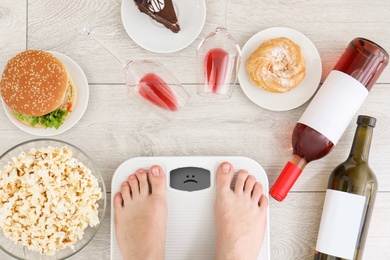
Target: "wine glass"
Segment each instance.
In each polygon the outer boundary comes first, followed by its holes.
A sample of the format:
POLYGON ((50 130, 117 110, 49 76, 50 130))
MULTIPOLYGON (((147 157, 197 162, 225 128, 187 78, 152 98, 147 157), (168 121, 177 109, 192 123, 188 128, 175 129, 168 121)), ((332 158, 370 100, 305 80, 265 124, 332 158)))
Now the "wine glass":
POLYGON ((241 55, 241 51, 237 42, 228 32, 226 28, 226 18, 227 4, 228 0, 222 0, 222 8, 220 16, 220 21, 218 27, 204 38, 200 43, 197 50, 198 74, 198 82, 197 91, 199 95, 206 96, 210 95, 228 98, 230 97, 234 89, 240 63, 241 55))
POLYGON ((129 94, 136 103, 145 108, 154 112, 167 120, 171 120, 174 116, 188 101, 190 97, 189 93, 183 88, 181 84, 170 71, 167 70, 163 65, 156 61, 152 60, 131 60, 127 62, 123 61, 112 49, 98 38, 88 22, 86 22, 81 29, 79 33, 86 35, 94 40, 110 53, 123 65, 125 73, 126 84, 129 94))

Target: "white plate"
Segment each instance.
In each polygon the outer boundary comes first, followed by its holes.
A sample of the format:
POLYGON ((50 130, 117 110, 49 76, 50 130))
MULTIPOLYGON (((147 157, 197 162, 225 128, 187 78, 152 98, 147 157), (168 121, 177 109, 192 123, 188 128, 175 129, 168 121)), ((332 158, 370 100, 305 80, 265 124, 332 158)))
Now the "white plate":
POLYGON ((86 109, 88 103, 89 97, 89 88, 87 79, 84 73, 78 64, 66 55, 52 51, 48 51, 51 53, 63 62, 68 72, 71 76, 77 91, 77 98, 76 103, 73 110, 58 129, 52 128, 36 128, 28 126, 22 123, 15 118, 8 107, 3 100, 3 106, 7 115, 12 122, 19 128, 24 131, 30 134, 38 136, 52 136, 57 135, 63 133, 71 128, 80 120, 84 113, 86 109))
POLYGON ((239 81, 242 88, 247 97, 255 103, 260 106, 267 109, 277 111, 284 111, 293 109, 302 105, 315 93, 320 83, 322 71, 322 66, 320 56, 314 44, 303 34, 293 29, 280 27, 276 27, 261 31, 250 38, 242 49, 242 60, 238 76, 239 81), (267 91, 259 87, 252 83, 245 68, 246 62, 250 56, 264 41, 279 37, 286 37, 290 39, 300 46, 303 55, 306 61, 306 75, 303 81, 297 87, 286 93, 275 93, 267 91))
POLYGON ((152 18, 145 14, 140 12, 134 1, 135 0, 122 0, 121 13, 122 21, 126 31, 132 40, 140 46, 149 51, 160 53, 170 53, 178 51, 190 45, 199 35, 204 25, 206 17, 206 6, 204 0, 173 0, 174 7, 180 24, 181 29, 178 33, 174 33, 161 24, 156 22, 152 18))

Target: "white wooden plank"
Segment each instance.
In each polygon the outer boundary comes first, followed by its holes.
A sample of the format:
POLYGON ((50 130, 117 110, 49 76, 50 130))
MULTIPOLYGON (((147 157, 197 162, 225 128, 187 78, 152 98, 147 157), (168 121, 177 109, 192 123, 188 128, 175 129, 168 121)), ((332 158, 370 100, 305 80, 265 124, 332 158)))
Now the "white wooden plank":
MULTIPOLYGON (((279 26, 293 28, 303 33, 312 41, 319 51, 322 60, 323 68, 323 79, 327 76, 350 41, 356 37, 364 37, 370 39, 380 45, 389 52, 390 48, 390 39, 384 35, 390 23, 390 19, 388 13, 390 9, 390 1, 374 0, 368 3, 362 0, 350 1, 339 1, 335 0, 325 1, 306 1, 302 0, 290 1, 271 1, 261 0, 244 3, 238 0, 229 1, 228 14, 228 26, 231 32, 237 39, 241 46, 254 34, 266 28, 279 26)), ((390 78, 390 71, 387 69, 378 82, 389 82, 390 78)), ((217 10, 218 6, 218 1, 213 2, 208 5, 214 5, 209 9, 217 10)))
MULTIPOLYGON (((190 46, 179 52, 170 54, 162 54, 152 53, 143 49, 134 43, 127 35, 122 24, 120 14, 120 0, 88 1, 59 1, 29 0, 29 47, 55 50, 69 55, 77 61, 85 69, 90 82, 99 83, 124 83, 124 78, 121 66, 112 56, 95 43, 79 37, 75 38, 75 32, 79 25, 90 13, 97 17, 96 27, 97 35, 108 44, 124 59, 156 59, 172 71, 181 82, 196 83, 196 49, 201 39, 216 28, 219 19, 220 1, 206 1, 207 11, 206 23, 200 35, 190 46)), ((239 0, 230 0, 228 6, 227 24, 229 30, 242 47, 249 38, 259 31, 271 27, 280 26, 293 28, 305 34, 311 39, 318 49, 323 62, 323 78, 327 75, 349 42, 356 37, 366 37, 378 43, 388 50, 390 49, 390 40, 386 33, 389 27, 390 19, 388 13, 390 9, 390 2, 381 0, 373 0, 368 4, 362 0, 351 1, 309 2, 301 0, 293 1, 261 1, 243 2, 239 0)), ((390 82, 390 70, 387 70, 378 82, 390 82)))
MULTIPOLYGON (((294 192, 283 204, 271 199, 270 208, 270 224, 271 258, 272 260, 303 259, 308 260, 313 258, 320 221, 325 193, 298 193, 294 192)), ((388 246, 390 242, 390 221, 388 217, 390 213, 390 206, 388 202, 390 199, 390 193, 378 193, 365 248, 364 259, 386 259, 390 254, 390 249, 388 246)), ((82 250, 76 255, 69 259, 109 259, 110 251, 110 214, 108 211, 101 228, 91 243, 82 250)), ((6 260, 13 259, 0 250, 0 259, 6 260)), ((108 210, 110 207, 110 203, 108 203, 108 210)), ((108 198, 111 194, 107 194, 108 198)))
POLYGON ((11 57, 17 53, 26 49, 26 15, 27 5, 26 0, 20 0, 16 1, 10 0, 2 0, 0 4, 0 71, 2 72, 7 62, 11 57))
MULTIPOLYGON (((272 185, 291 155, 291 134, 294 126, 307 104, 294 110, 285 112, 271 112, 257 106, 248 100, 240 88, 236 88, 231 99, 227 100, 206 99, 197 95, 193 85, 186 85, 185 88, 190 91, 192 97, 183 111, 170 123, 161 122, 156 116, 140 111, 135 103, 127 97, 125 85, 95 85, 90 87, 90 101, 85 114, 78 124, 67 132, 55 137, 72 143, 78 146, 93 158, 102 171, 108 191, 110 191, 111 177, 115 170, 123 161, 136 156, 198 156, 239 155, 253 158, 263 166, 269 177, 270 184, 272 185)), ((358 113, 376 116, 379 121, 375 129, 370 157, 370 164, 378 178, 380 191, 390 191, 390 177, 387 170, 390 166, 388 154, 390 154, 390 117, 387 103, 390 87, 386 84, 378 84, 374 89, 358 113)), ((355 126, 356 116, 348 127, 346 132, 332 152, 327 157, 309 164, 293 188, 296 191, 325 191, 330 171, 347 158, 352 142, 355 126)), ((0 153, 20 142, 37 137, 25 133, 15 127, 2 111, 0 115, 0 135, 4 137, 0 145, 0 153)))
MULTIPOLYGON (((326 194, 322 193, 292 193, 288 199, 284 203, 279 203, 272 199, 270 206, 271 244, 271 259, 275 260, 294 259, 313 259, 325 195, 326 194)), ((390 254, 390 250, 388 246, 390 239, 389 221, 388 217, 389 211, 388 207, 389 193, 379 193, 375 205, 373 215, 371 221, 363 259, 386 259, 390 254)))
MULTIPOLYGON (((207 15, 205 27, 198 38, 187 49, 171 54, 157 54, 146 51, 134 43, 125 32, 121 22, 120 13, 121 0, 60 1, 28 0, 19 1, 2 0, 0 4, 0 71, 4 68, 7 60, 20 51, 37 48, 62 52, 74 59, 84 70, 90 83, 91 96, 88 108, 80 122, 72 129, 56 138, 70 142, 78 146, 93 158, 101 170, 109 192, 112 174, 122 161, 135 156, 206 155, 240 155, 252 158, 264 166, 272 185, 291 153, 290 141, 292 129, 308 104, 288 112, 272 112, 258 107, 249 100, 238 86, 230 100, 205 99, 196 95, 195 87, 196 77, 196 48, 202 38, 216 27, 219 19, 220 2, 207 0, 207 15), (95 43, 85 37, 77 36, 76 30, 89 14, 94 14, 98 21, 94 22, 97 35, 108 44, 124 59, 157 59, 174 73, 193 96, 185 109, 169 124, 160 122, 155 116, 141 112, 134 103, 126 97, 122 66, 109 54, 95 43)), ((230 0, 228 6, 227 27, 241 46, 254 34, 261 30, 276 26, 290 27, 307 35, 318 48, 323 64, 323 80, 327 75, 350 40, 358 36, 367 37, 390 51, 390 39, 387 34, 390 23, 390 1, 374 0, 368 4, 362 0, 335 1, 259 1, 245 2, 237 0, 230 0)), ((312 259, 327 180, 332 169, 346 158, 350 148, 355 127, 354 119, 336 147, 326 158, 309 164, 285 201, 281 204, 271 199, 271 259, 312 259)), ((387 69, 359 111, 377 118, 370 158, 370 164, 378 178, 380 194, 377 199, 366 248, 365 259, 386 259, 389 255, 390 233, 388 219, 390 209, 387 202, 390 198, 390 177, 387 173, 390 166, 390 118, 389 97, 390 70, 387 69)), ((73 259, 109 259, 109 211, 102 227, 94 240, 73 259)), ((9 121, 4 112, 0 110, 0 154, 15 144, 35 137, 20 131, 9 121)), ((0 252, 0 259, 10 259, 4 253, 0 252)))

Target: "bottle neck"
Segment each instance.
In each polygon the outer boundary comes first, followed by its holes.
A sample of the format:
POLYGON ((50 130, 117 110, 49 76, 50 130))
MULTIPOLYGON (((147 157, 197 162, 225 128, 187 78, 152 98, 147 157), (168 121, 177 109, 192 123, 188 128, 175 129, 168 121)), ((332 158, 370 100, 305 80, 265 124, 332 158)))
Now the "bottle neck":
POLYGON ((305 168, 308 163, 305 158, 302 157, 298 155, 295 154, 294 153, 289 161, 290 162, 297 166, 298 167, 302 170, 305 168))
POLYGON ((350 159, 352 159, 357 162, 362 162, 360 161, 368 162, 371 143, 373 132, 373 127, 368 125, 358 125, 355 134, 351 150, 349 156, 350 159))
POLYGON ((289 162, 285 166, 278 178, 272 187, 271 186, 270 195, 278 201, 283 201, 294 184, 307 164, 307 161, 303 158, 297 155, 293 155, 289 162))

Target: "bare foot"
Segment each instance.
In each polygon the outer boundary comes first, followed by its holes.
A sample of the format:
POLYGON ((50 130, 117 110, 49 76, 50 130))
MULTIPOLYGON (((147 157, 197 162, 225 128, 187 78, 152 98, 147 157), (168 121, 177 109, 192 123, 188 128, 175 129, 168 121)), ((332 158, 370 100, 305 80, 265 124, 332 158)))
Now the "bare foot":
POLYGON ((122 184, 120 192, 116 194, 114 199, 115 217, 115 227, 118 244, 124 260, 161 260, 165 258, 165 244, 167 216, 166 185, 166 178, 162 169, 158 166, 152 166, 148 173, 143 169, 137 170, 135 174, 130 175, 127 181, 122 184), (152 191, 150 192, 147 180, 147 174, 151 185, 152 191))
POLYGON ((224 162, 219 167, 217 172, 216 183, 217 190, 216 199, 214 210, 215 212, 216 234, 216 260, 227 260, 231 259, 238 260, 256 260, 260 251, 265 231, 268 200, 263 193, 262 185, 251 175, 246 170, 239 170, 234 192, 230 187, 234 174, 233 166, 229 163, 224 162))

